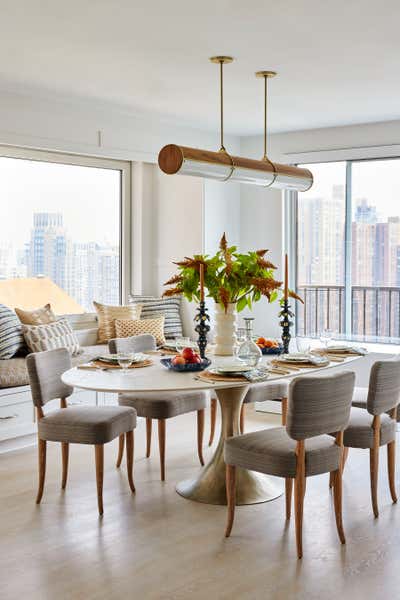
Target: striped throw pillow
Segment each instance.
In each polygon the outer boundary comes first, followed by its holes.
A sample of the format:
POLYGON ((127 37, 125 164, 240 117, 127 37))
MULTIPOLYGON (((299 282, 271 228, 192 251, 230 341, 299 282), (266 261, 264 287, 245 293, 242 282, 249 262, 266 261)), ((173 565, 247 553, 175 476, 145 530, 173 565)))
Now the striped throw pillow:
POLYGON ((183 335, 181 315, 181 300, 180 296, 175 296, 167 298, 159 298, 151 296, 130 296, 129 301, 133 304, 141 304, 142 308, 141 312, 140 319, 150 319, 155 318, 161 315, 165 316, 164 329, 164 335, 166 339, 171 339, 176 337, 180 337, 183 335))
POLYGON ((78 340, 67 319, 60 319, 59 321, 52 323, 41 325, 22 325, 22 330, 27 346, 31 352, 38 352, 62 348, 66 348, 72 356, 82 352, 78 340))
POLYGON ((20 351, 27 350, 22 332, 21 324, 15 312, 3 304, 0 304, 0 359, 9 359, 15 356, 20 351))

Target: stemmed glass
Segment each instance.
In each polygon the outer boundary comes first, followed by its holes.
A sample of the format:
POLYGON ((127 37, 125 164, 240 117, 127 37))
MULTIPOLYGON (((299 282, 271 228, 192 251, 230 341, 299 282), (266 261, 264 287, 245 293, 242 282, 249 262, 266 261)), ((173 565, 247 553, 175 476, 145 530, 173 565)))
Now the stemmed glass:
POLYGON ((323 346, 326 348, 328 347, 330 341, 332 340, 333 334, 332 330, 331 330, 327 328, 323 330, 320 335, 320 340, 323 346))
POLYGON ((122 370, 122 373, 127 373, 130 366, 132 365, 133 361, 133 353, 119 353, 117 357, 118 363, 122 370))
POLYGON ((304 354, 309 354, 309 353, 311 349, 311 341, 309 338, 303 337, 296 337, 296 344, 298 352, 304 354))
POLYGON ((180 354, 183 350, 185 348, 189 346, 190 346, 190 338, 188 337, 178 337, 175 339, 176 347, 176 351, 180 354))

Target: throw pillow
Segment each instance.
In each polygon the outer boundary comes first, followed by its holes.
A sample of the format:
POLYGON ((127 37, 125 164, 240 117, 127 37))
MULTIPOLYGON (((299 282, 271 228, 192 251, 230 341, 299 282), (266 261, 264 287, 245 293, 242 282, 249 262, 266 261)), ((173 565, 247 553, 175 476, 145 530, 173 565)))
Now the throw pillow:
POLYGON ((183 333, 181 317, 181 296, 176 296, 165 298, 161 298, 149 296, 130 296, 129 301, 133 304, 142 303, 142 309, 140 317, 142 319, 154 318, 163 314, 165 318, 164 327, 164 336, 169 339, 178 337, 182 337, 183 333))
POLYGON ((129 337, 147 333, 147 334, 151 334, 155 337, 157 345, 163 345, 166 341, 164 335, 164 316, 160 316, 160 317, 152 319, 129 320, 123 319, 116 319, 115 322, 116 337, 129 337))
POLYGON ((82 351, 80 347, 79 342, 67 319, 61 319, 58 321, 43 325, 22 325, 22 331, 27 345, 31 352, 38 352, 61 348, 66 348, 72 356, 78 354, 82 351))
POLYGON ((28 325, 35 325, 46 324, 54 322, 57 320, 55 315, 51 309, 51 306, 48 302, 44 307, 28 311, 17 308, 15 308, 15 311, 18 316, 21 323, 28 325))
POLYGON ((20 321, 14 311, 2 304, 0 304, 0 359, 9 359, 15 356, 17 353, 26 349, 20 321))
POLYGON ((111 339, 116 337, 116 334, 114 322, 117 319, 126 319, 130 320, 139 319, 141 314, 141 304, 137 304, 125 306, 112 306, 99 303, 95 301, 93 303, 97 313, 98 319, 98 336, 97 343, 106 343, 111 339))

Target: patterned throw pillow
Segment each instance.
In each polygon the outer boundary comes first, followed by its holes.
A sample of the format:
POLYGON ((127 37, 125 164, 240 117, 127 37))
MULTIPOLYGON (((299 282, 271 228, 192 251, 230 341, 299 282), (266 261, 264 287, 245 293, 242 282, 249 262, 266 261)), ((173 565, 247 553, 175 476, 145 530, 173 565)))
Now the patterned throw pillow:
POLYGON ((137 304, 125 306, 112 306, 98 303, 94 300, 93 304, 96 310, 98 318, 98 336, 97 343, 106 343, 111 339, 116 337, 115 327, 114 323, 116 319, 125 319, 132 320, 140 318, 142 305, 141 304, 137 304))
POLYGON ((61 319, 58 321, 43 325, 22 325, 22 331, 27 345, 31 352, 38 352, 61 348, 65 348, 73 355, 79 354, 81 350, 78 340, 67 319, 61 319))
POLYGON ((57 320, 55 315, 51 309, 51 306, 48 302, 44 307, 36 309, 29 311, 16 308, 15 307, 15 311, 21 323, 28 325, 35 325, 46 324, 54 322, 57 320))
POLYGON ((2 304, 0 304, 0 359, 9 359, 15 356, 17 353, 26 349, 20 321, 14 311, 2 304))
POLYGON ((116 335, 118 338, 129 337, 144 334, 151 334, 155 337, 157 345, 163 345, 166 341, 164 335, 164 316, 153 319, 145 319, 133 320, 119 319, 115 320, 115 325, 116 335))
POLYGON ((175 296, 167 298, 160 298, 149 296, 130 296, 129 301, 133 304, 142 303, 142 309, 140 317, 142 319, 154 318, 158 316, 164 315, 165 319, 164 328, 164 336, 169 339, 183 336, 181 316, 181 296, 175 296))

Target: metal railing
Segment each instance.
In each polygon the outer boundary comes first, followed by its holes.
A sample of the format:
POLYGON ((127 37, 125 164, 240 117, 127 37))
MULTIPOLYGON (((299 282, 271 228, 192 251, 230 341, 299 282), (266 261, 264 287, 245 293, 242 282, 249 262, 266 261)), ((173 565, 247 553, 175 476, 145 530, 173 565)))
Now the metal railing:
POLYGON ((297 334, 307 336, 317 336, 325 329, 330 329, 338 334, 360 336, 366 338, 400 338, 400 287, 374 286, 352 286, 351 291, 351 332, 346 331, 345 316, 345 287, 336 285, 329 286, 323 285, 305 285, 298 287, 298 292, 304 301, 304 305, 297 303, 296 308, 296 314, 297 334))

